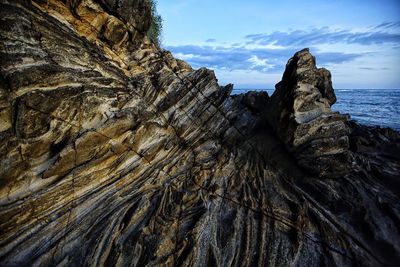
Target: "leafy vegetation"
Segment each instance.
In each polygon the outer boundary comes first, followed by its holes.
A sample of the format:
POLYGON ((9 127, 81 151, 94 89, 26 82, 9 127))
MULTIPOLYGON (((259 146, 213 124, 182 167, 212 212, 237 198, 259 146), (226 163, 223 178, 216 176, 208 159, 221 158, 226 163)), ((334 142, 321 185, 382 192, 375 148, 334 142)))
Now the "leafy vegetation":
POLYGON ((151 18, 152 20, 151 25, 147 33, 148 37, 155 43, 159 46, 161 42, 162 24, 163 20, 161 16, 157 13, 157 1, 155 0, 148 0, 151 7, 151 18))

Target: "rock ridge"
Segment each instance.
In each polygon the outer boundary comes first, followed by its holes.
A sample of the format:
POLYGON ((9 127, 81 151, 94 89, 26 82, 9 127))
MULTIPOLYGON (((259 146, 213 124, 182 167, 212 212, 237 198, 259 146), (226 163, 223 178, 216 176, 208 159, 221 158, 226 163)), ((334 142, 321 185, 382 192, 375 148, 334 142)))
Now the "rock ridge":
POLYGON ((300 166, 320 176, 339 176, 345 174, 349 166, 349 147, 348 136, 350 130, 346 123, 350 117, 332 111, 330 107, 336 102, 336 97, 332 86, 331 75, 329 71, 323 68, 317 70, 315 58, 310 54, 309 49, 303 49, 295 54, 288 62, 281 81, 276 86, 276 90, 268 103, 267 119, 276 132, 278 137, 283 141, 296 158, 300 166))
POLYGON ((315 60, 308 50, 300 51, 290 60, 275 93, 270 97, 265 93, 250 93, 230 97, 233 85, 220 86, 214 72, 205 68, 195 69, 153 44, 146 35, 150 22, 150 6, 146 0, 57 0, 14 1, 0 0, 0 257, 0 266, 38 265, 43 266, 159 266, 319 266, 323 265, 354 266, 394 266, 400 261, 400 208, 399 204, 400 136, 396 131, 359 125, 344 115, 332 112, 330 106, 336 101, 329 71, 316 68, 315 60))

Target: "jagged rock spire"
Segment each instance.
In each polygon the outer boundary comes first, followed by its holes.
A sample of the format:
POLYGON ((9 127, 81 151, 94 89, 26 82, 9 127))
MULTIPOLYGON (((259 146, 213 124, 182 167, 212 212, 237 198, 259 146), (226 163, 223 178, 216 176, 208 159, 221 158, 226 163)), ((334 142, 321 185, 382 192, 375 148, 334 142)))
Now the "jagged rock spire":
POLYGON ((295 54, 288 62, 281 81, 276 86, 276 90, 269 100, 267 116, 277 135, 286 145, 290 152, 294 154, 300 166, 320 176, 339 176, 345 174, 349 166, 349 146, 348 139, 349 129, 344 122, 348 121, 348 116, 331 111, 331 105, 336 102, 336 97, 333 91, 330 72, 324 68, 318 69, 316 66, 315 57, 310 54, 309 49, 303 49, 295 54))

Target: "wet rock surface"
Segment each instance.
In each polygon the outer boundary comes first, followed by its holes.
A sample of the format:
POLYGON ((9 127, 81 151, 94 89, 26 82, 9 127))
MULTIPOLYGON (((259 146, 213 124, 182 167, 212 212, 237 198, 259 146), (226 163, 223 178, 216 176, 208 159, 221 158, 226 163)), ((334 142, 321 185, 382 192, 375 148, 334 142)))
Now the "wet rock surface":
POLYGON ((0 93, 0 266, 42 265, 105 266, 208 266, 322 266, 369 266, 394 265, 400 261, 399 133, 392 130, 361 126, 330 110, 335 98, 328 71, 316 69, 314 60, 307 50, 299 52, 290 62, 274 95, 252 93, 231 97, 232 85, 220 86, 213 72, 203 68, 196 70, 150 43, 145 33, 150 24, 148 3, 144 0, 128 1, 21 1, 0 0, 1 66, 0 93))

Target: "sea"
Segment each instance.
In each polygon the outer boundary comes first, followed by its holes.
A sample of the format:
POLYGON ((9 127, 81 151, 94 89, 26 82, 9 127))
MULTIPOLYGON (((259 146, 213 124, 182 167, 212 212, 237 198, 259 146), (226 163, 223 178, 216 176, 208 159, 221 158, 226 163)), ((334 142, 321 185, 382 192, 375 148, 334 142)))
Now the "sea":
MULTIPOLYGON (((342 113, 346 113, 350 115, 352 119, 366 125, 385 127, 389 127, 400 131, 400 89, 335 89, 335 93, 338 101, 332 106, 332 110, 342 113)), ((234 89, 232 94, 240 94, 249 91, 267 91, 269 96, 271 96, 275 89, 256 90, 242 89, 234 89)))

